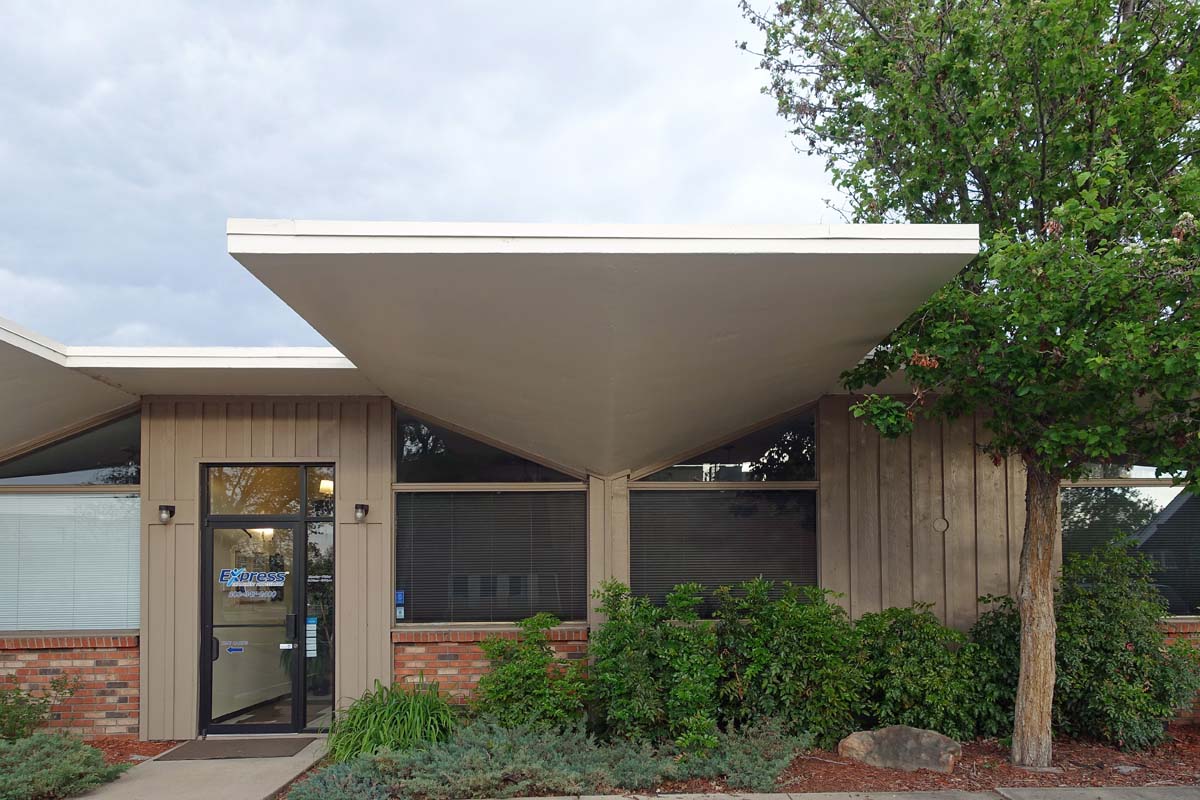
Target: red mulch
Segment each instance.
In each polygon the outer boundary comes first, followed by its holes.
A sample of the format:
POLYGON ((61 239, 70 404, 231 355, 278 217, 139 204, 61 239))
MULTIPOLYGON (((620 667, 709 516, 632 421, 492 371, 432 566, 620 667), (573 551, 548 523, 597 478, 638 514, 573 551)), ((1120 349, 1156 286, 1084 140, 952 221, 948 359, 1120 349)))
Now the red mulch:
POLYGON ((100 750, 104 755, 106 762, 110 764, 123 763, 138 763, 160 754, 180 743, 176 741, 139 741, 135 739, 111 737, 102 737, 88 740, 88 744, 100 750), (148 758, 134 758, 134 756, 143 756, 148 758))
MULTIPOLYGON (((963 758, 950 776, 928 771, 908 772, 876 768, 846 759, 828 751, 811 751, 796 758, 781 778, 777 791, 793 793, 818 792, 889 792, 949 789, 980 791, 1003 787, 1173 786, 1180 785, 1200 785, 1200 726, 1178 726, 1171 729, 1171 740, 1156 749, 1137 753, 1127 753, 1104 745, 1064 740, 1055 742, 1053 764, 1063 772, 1032 772, 1014 767, 1008 762, 1009 751, 993 740, 963 744, 963 758)), ((716 793, 730 791, 718 781, 693 780, 659 787, 659 793, 716 793)))

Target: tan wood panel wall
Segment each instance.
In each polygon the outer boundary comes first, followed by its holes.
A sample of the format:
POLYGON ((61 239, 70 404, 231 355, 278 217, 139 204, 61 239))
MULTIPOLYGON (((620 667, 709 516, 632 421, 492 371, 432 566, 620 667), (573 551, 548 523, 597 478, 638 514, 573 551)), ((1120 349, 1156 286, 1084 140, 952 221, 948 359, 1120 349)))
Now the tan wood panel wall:
POLYGON ((594 626, 603 620, 594 610, 595 600, 590 596, 604 581, 615 580, 628 584, 630 577, 629 499, 628 476, 621 475, 607 478, 588 476, 588 623, 594 626))
POLYGON ((200 464, 213 461, 330 462, 335 464, 336 695, 344 701, 366 690, 376 678, 388 682, 391 673, 392 503, 391 403, 385 398, 165 398, 146 398, 142 415, 142 537, 141 736, 150 739, 195 737, 198 729, 200 585, 200 464), (158 521, 159 504, 175 505, 175 518, 165 526, 158 521), (367 521, 355 523, 353 504, 366 502, 371 506, 367 521))
POLYGON ((977 448, 989 436, 979 416, 946 423, 920 421, 911 437, 885 441, 848 411, 853 399, 842 395, 824 396, 818 408, 819 508, 819 550, 822 586, 844 594, 843 602, 854 617, 888 607, 927 602, 945 623, 961 629, 969 627, 979 614, 978 596, 1015 592, 1024 521, 1024 468, 1017 460, 996 465, 977 448))

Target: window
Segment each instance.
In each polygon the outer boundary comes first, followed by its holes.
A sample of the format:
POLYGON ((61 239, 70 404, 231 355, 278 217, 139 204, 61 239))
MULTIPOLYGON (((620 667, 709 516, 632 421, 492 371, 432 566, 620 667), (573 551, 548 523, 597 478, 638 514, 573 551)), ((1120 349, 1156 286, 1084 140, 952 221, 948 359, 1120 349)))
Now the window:
POLYGON ((710 590, 760 577, 780 583, 816 584, 817 580, 815 492, 809 491, 635 491, 630 493, 631 591, 661 603, 676 584, 698 582, 710 590))
POLYGON ((587 610, 586 550, 587 546, 586 497, 583 491, 505 491, 501 492, 401 492, 396 494, 396 570, 397 610, 405 622, 483 622, 516 621, 542 611, 551 612, 564 621, 586 619, 587 610))
POLYGON ((0 486, 39 485, 138 485, 140 477, 140 414, 135 414, 107 423, 25 454, 0 464, 0 486))
POLYGON ((1076 553, 1084 554, 1116 537, 1131 536, 1137 549, 1151 558, 1155 566, 1154 577, 1173 615, 1192 615, 1200 613, 1200 497, 1170 484, 1170 480, 1156 479, 1153 467, 1104 465, 1090 470, 1086 479, 1063 487, 1061 497, 1061 514, 1064 557, 1076 553))
POLYGON ((584 482, 523 457, 423 421, 396 410, 396 504, 395 623, 512 622, 545 611, 567 622, 587 617, 587 497, 584 482))
POLYGON ((742 482, 809 481, 815 479, 815 414, 808 412, 749 434, 734 441, 682 461, 646 477, 641 480, 671 482, 742 482))
POLYGON ((760 577, 776 582, 776 595, 782 591, 782 583, 817 584, 815 413, 808 411, 763 428, 630 483, 630 574, 632 591, 661 604, 676 584, 700 582, 709 591, 760 577))
POLYGON ((89 492, 85 493, 0 493, 0 630, 67 630, 134 629, 139 628, 139 554, 140 502, 138 494, 89 492))
POLYGON ((471 482, 539 483, 544 482, 572 482, 576 479, 524 458, 443 428, 435 426, 398 411, 395 418, 396 434, 397 481, 426 483, 471 482))

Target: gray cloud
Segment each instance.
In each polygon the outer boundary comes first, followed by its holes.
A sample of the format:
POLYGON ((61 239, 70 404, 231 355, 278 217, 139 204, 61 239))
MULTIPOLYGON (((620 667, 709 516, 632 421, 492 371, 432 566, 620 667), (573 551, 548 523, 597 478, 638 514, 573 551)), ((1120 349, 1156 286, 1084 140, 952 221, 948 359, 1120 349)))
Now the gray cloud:
POLYGON ((39 2, 8 9, 0 36, 0 315, 73 344, 319 344, 321 338, 225 254, 224 221, 229 216, 364 219, 590 222, 835 222, 822 201, 835 196, 817 161, 796 155, 770 100, 757 92, 764 78, 733 41, 754 36, 731 0, 575 3, 547 2, 83 4, 39 2))

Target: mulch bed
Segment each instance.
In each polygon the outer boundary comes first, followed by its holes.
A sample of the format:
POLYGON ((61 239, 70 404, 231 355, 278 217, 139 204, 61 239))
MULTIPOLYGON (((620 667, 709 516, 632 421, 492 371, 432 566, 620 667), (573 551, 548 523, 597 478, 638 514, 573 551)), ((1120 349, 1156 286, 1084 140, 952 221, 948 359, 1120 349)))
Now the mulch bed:
POLYGON ((135 739, 108 737, 101 737, 94 739, 86 740, 88 744, 100 750, 104 755, 106 762, 110 764, 123 763, 139 763, 162 753, 177 745, 179 741, 139 741, 135 739))
MULTIPOLYGON (((834 752, 814 750, 797 757, 785 771, 776 792, 893 792, 950 789, 981 791, 1002 787, 1176 786, 1200 785, 1200 726, 1172 726, 1170 740, 1154 750, 1130 753, 1100 744, 1065 740, 1055 741, 1053 763, 1061 772, 1032 772, 1014 767, 1008 762, 1009 750, 992 739, 963 744, 963 758, 950 776, 925 770, 910 772, 875 768, 843 758, 834 752)), ((705 794, 733 792, 719 781, 694 780, 668 783, 658 788, 657 794, 691 793, 705 794)), ((324 765, 316 765, 286 787, 290 787, 324 765)), ((286 798, 287 788, 276 797, 286 798)))

